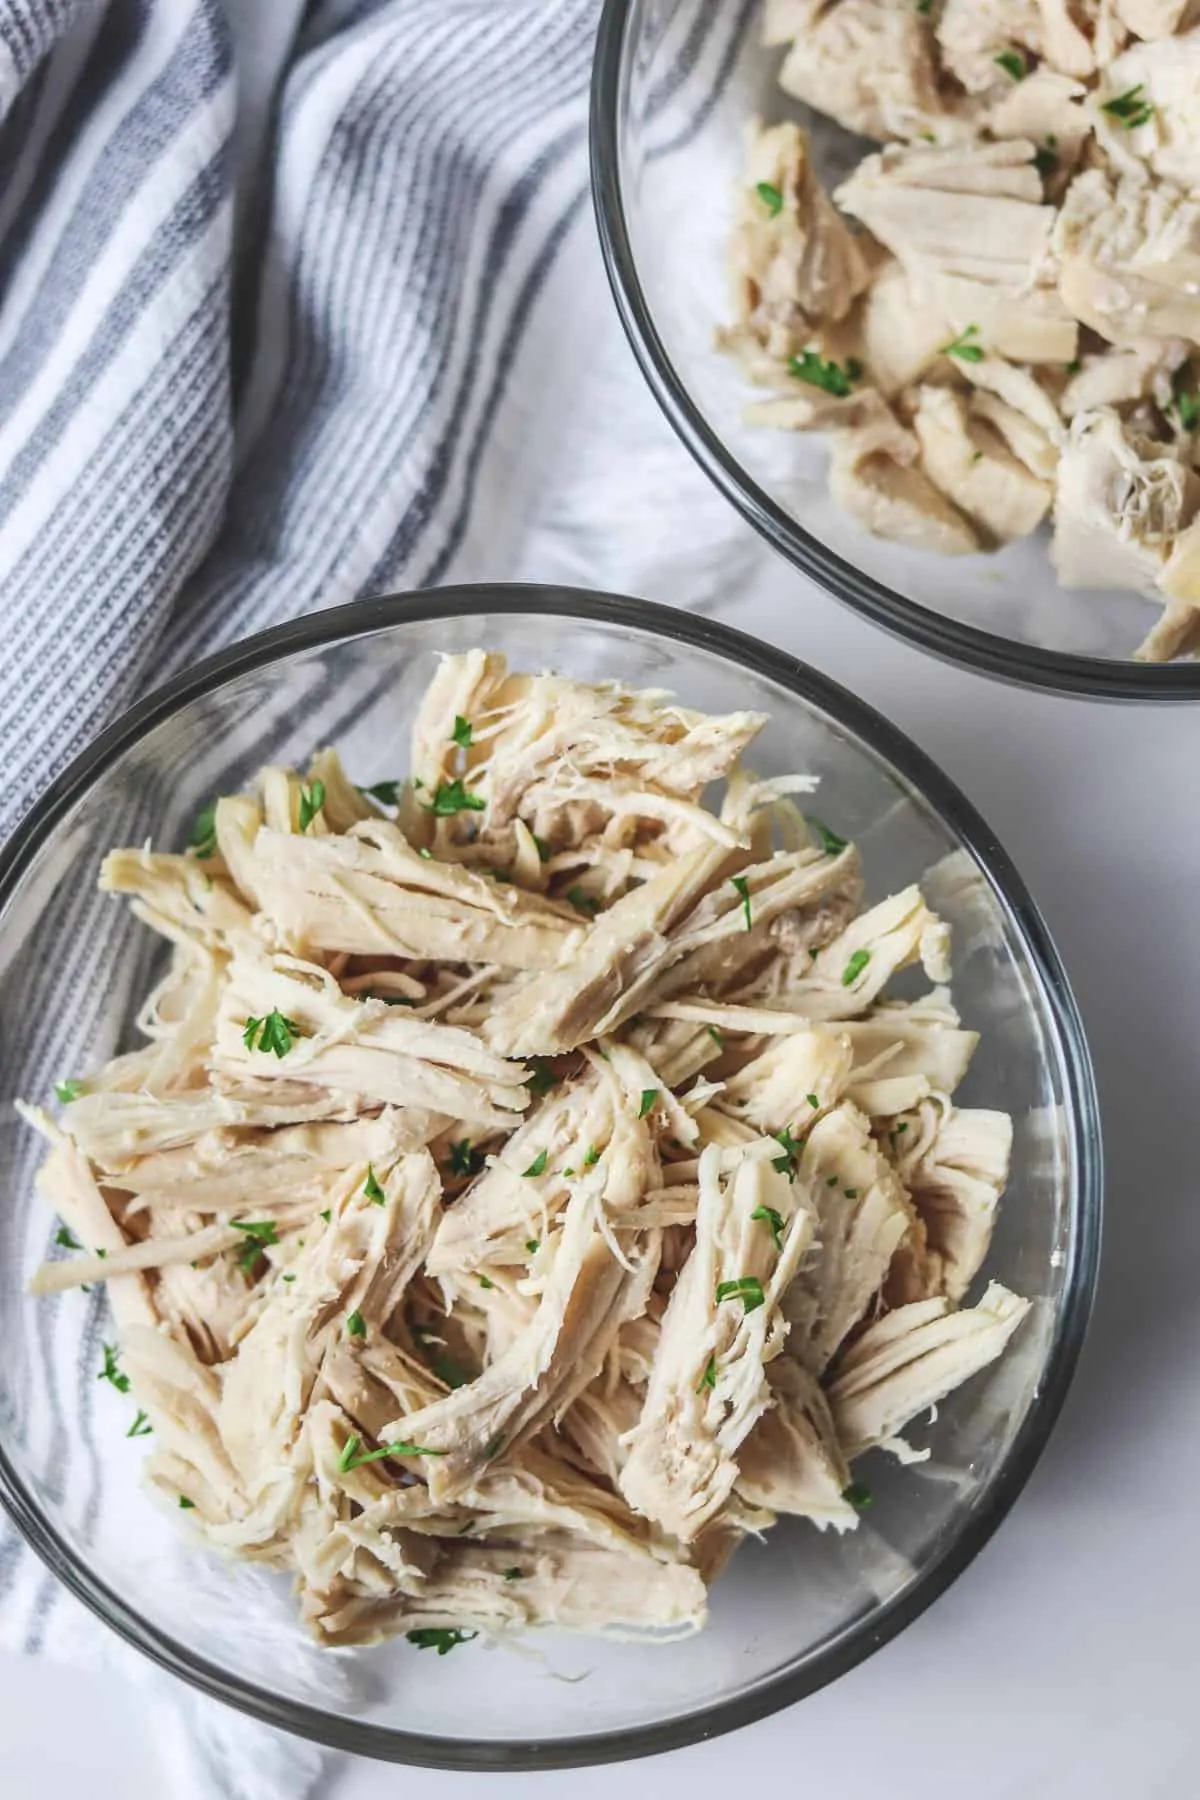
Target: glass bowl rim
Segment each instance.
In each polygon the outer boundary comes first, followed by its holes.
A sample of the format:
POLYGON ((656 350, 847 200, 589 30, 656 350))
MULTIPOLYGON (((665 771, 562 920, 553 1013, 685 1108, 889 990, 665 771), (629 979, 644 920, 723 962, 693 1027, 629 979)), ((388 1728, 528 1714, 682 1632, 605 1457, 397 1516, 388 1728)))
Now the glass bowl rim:
POLYGON ((1070 1261, 1039 1389, 982 1503, 955 1531, 952 1542, 903 1595, 866 1615, 806 1668, 784 1670, 740 1696, 718 1701, 666 1721, 571 1737, 549 1743, 427 1736, 331 1714, 232 1676, 144 1619, 75 1552, 25 1485, 0 1440, 0 1501, 27 1543, 70 1592, 128 1643, 189 1685, 267 1724, 340 1751, 416 1766, 461 1770, 527 1771, 595 1765, 669 1751, 749 1724, 806 1697, 854 1667, 911 1623, 951 1584, 990 1538, 1028 1480, 1061 1410, 1085 1336, 1097 1279, 1102 1205, 1102 1156, 1095 1080, 1079 1014, 1049 932, 1013 863, 969 801, 921 750, 873 709, 809 665, 730 626, 655 603, 557 586, 481 583, 361 599, 268 629, 192 665, 134 704, 94 739, 47 788, 0 852, 0 915, 56 826, 109 768, 156 727, 231 680, 299 652, 371 635, 399 625, 476 616, 529 615, 593 621, 700 650, 772 680, 849 730, 915 789, 982 866, 1041 985, 1061 1055, 1075 1126, 1072 1150, 1077 1176, 1070 1261))
POLYGON ((775 550, 838 601, 890 633, 940 659, 1007 682, 1074 697, 1120 701, 1186 702, 1200 700, 1200 660, 1157 664, 1082 655, 1024 644, 947 616, 902 595, 856 567, 803 528, 747 472, 695 404, 658 331, 638 271, 629 230, 620 170, 618 111, 634 0, 604 0, 596 41, 591 87, 589 132, 592 198, 605 268, 621 322, 638 365, 669 424, 717 489, 775 550))

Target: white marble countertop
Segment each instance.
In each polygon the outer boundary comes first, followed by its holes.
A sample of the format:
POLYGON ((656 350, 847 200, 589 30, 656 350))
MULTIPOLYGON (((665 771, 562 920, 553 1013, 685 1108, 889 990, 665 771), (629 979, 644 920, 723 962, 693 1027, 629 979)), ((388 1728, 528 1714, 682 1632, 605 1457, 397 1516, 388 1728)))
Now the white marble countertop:
MULTIPOLYGON (((647 1764, 543 1776, 491 1777, 420 1773, 421 1800, 469 1800, 515 1792, 527 1800, 585 1800, 619 1791, 704 1800, 786 1779, 791 1790, 827 1783, 840 1800, 908 1800, 1151 1800, 1195 1793, 1192 1750, 1199 1733, 1195 1680, 1200 1561, 1192 1546, 1200 1454, 1200 1308, 1195 1299, 1200 1232, 1195 1176, 1187 1173, 1188 1120, 1198 1103, 1195 1020, 1200 1017, 1200 948, 1195 923, 1200 880, 1200 834, 1193 815, 1200 719, 1194 709, 1110 708, 1007 689, 932 662, 865 626, 775 563, 758 588, 721 616, 811 659, 888 714, 960 783, 1015 859, 1054 932, 1082 1009, 1096 1061, 1107 1132, 1107 1222, 1099 1305, 1076 1382, 1050 1447, 1014 1512, 970 1570, 904 1635, 831 1689, 746 1731, 647 1764)), ((156 1759, 140 1696, 116 1678, 0 1659, 0 1788, 6 1800, 40 1800, 78 1790, 92 1800, 146 1800, 174 1790, 156 1759)), ((341 1763, 326 1790, 341 1800, 384 1800, 406 1777, 381 1765, 341 1763)))

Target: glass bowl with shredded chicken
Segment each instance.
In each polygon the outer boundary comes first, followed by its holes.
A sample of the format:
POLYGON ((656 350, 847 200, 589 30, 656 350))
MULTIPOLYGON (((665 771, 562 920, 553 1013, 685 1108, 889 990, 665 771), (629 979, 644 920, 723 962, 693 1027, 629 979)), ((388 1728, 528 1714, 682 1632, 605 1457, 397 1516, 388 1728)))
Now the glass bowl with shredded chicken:
POLYGON ((1161 700, 1200 698, 1200 47, 1200 12, 1186 0, 756 0, 725 7, 694 0, 606 0, 598 43, 592 106, 593 185, 610 280, 636 356, 673 425, 720 489, 781 552, 845 603, 922 647, 992 674, 1076 694, 1161 700))
POLYGON ((1035 910, 991 833, 920 754, 867 708, 780 653, 686 614, 568 591, 490 587, 363 603, 267 633, 180 678, 116 726, 62 776, 0 858, 3 1217, 0 1493, 61 1580, 127 1638, 191 1682, 269 1721, 365 1754, 451 1765, 548 1766, 640 1754, 742 1723, 815 1689, 902 1628, 972 1557, 1015 1498, 1052 1426, 1078 1351, 1095 1278, 1100 1160, 1089 1062, 1068 989, 1035 910))

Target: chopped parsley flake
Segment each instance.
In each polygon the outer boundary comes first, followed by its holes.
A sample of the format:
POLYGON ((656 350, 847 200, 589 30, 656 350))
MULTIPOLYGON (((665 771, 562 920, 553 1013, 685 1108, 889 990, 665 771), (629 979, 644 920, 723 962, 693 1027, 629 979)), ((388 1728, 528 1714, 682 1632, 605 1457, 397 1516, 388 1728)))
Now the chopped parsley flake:
POLYGON ((814 1110, 819 1110, 820 1106, 820 1101, 818 1096, 814 1093, 809 1092, 806 1096, 807 1104, 814 1110))
POLYGON ((1028 72, 1024 58, 1019 52, 1013 49, 1009 49, 999 53, 993 57, 994 62, 1008 74, 1014 81, 1019 82, 1025 78, 1028 72))
POLYGON ((846 1187, 842 1190, 846 1198, 857 1199, 859 1192, 858 1188, 846 1187))
POLYGON ((68 1079, 55 1083, 55 1095, 62 1104, 68 1104, 78 1098, 82 1090, 82 1085, 77 1079, 68 1079))
POLYGON ((319 1215, 327 1224, 331 1221, 331 1209, 322 1209, 319 1215))
POLYGON ((69 1228, 64 1225, 59 1228, 55 1235, 54 1241, 56 1245, 63 1249, 76 1251, 82 1249, 82 1245, 75 1238, 69 1228))
POLYGON ((639 1108, 639 1118, 644 1119, 652 1110, 659 1096, 660 1089, 655 1088, 642 1090, 639 1108))
POLYGON ((728 1299, 741 1299, 747 1314, 761 1307, 765 1302, 765 1296, 761 1281, 755 1276, 744 1276, 739 1278, 721 1283, 717 1286, 715 1297, 718 1303, 728 1299))
POLYGON ((182 1510, 192 1510, 195 1506, 195 1502, 186 1496, 179 1495, 179 1508, 182 1510))
POLYGON ((536 1255, 540 1247, 540 1240, 534 1238, 525 1241, 525 1251, 531 1256, 536 1255))
POLYGON ((859 949, 852 954, 845 965, 841 979, 843 987, 850 987, 858 978, 866 968, 870 961, 871 951, 864 949, 859 949))
POLYGON ((374 1173, 373 1165, 368 1163, 367 1174, 363 1189, 363 1194, 371 1203, 381 1206, 386 1205, 386 1196, 374 1173))
POLYGON ((472 1641, 478 1633, 461 1629, 435 1628, 419 1628, 406 1633, 407 1640, 421 1650, 434 1649, 439 1656, 447 1655, 454 1648, 472 1641))
POLYGON ((482 1290, 490 1290, 494 1288, 494 1284, 490 1278, 483 1274, 478 1275, 478 1283, 482 1290))
POLYGON ((721 1032, 717 1027, 710 1025, 706 1027, 708 1034, 718 1049, 724 1049, 724 1040, 721 1032))
POLYGON ((361 1340, 366 1338, 367 1328, 361 1310, 355 1309, 348 1317, 346 1321, 346 1330, 348 1335, 361 1340))
POLYGON ((576 910, 593 919, 601 906, 598 897, 587 894, 579 885, 574 885, 566 892, 566 899, 576 910))
POLYGON ((781 1214, 775 1209, 761 1204, 753 1210, 750 1216, 752 1220, 765 1222, 770 1230, 776 1250, 782 1250, 782 1233, 784 1226, 784 1221, 781 1214))
POLYGON ((349 1472, 368 1463, 390 1457, 413 1456, 441 1456, 447 1453, 403 1441, 393 1444, 382 1445, 371 1451, 362 1451, 361 1440, 357 1434, 351 1434, 346 1441, 338 1461, 339 1472, 349 1472))
POLYGON ((715 1389, 717 1370, 715 1355, 710 1355, 695 1392, 699 1393, 707 1389, 715 1389))
POLYGON ((772 1166, 777 1172, 788 1174, 790 1179, 794 1179, 794 1165, 803 1150, 806 1141, 805 1137, 795 1138, 788 1127, 777 1133, 773 1134, 784 1152, 783 1156, 772 1161, 772 1166))
POLYGON ((109 1381, 116 1390, 123 1394, 128 1392, 130 1387, 129 1378, 119 1369, 117 1347, 102 1342, 103 1366, 96 1379, 109 1381))
POLYGON ((392 780, 382 782, 360 789, 363 794, 387 806, 394 807, 399 805, 401 785, 399 781, 392 780))
POLYGON ((523 1177, 529 1178, 541 1176, 545 1171, 548 1161, 548 1151, 544 1149, 535 1157, 533 1162, 523 1171, 523 1177))
POLYGON ((438 817, 449 817, 464 811, 485 811, 486 802, 483 797, 466 788, 462 780, 458 779, 451 782, 438 784, 433 800, 425 809, 438 817))
POLYGON ((843 1492, 842 1497, 857 1510, 862 1511, 867 1509, 873 1502, 873 1495, 871 1490, 865 1483, 854 1481, 843 1492))
POLYGON ((243 1041, 247 1050, 274 1054, 280 1059, 289 1052, 295 1039, 302 1035, 300 1027, 274 1008, 269 1014, 260 1018, 248 1017, 243 1032, 243 1041))
POLYGON ((202 809, 196 818, 189 839, 189 848, 193 850, 198 858, 207 859, 217 851, 217 841, 215 823, 216 802, 214 800, 202 809))
POLYGON ((782 209, 784 202, 783 195, 780 188, 764 180, 756 184, 755 192, 771 217, 778 216, 782 209))
POLYGON ((1056 171, 1058 167, 1058 158, 1055 151, 1047 145, 1036 148, 1033 160, 1036 169, 1043 180, 1049 179, 1056 171))
POLYGON ((310 786, 301 786, 299 810, 299 828, 301 833, 307 832, 309 826, 321 810, 325 802, 326 794, 324 783, 319 779, 314 779, 310 786))
POLYGON ((827 1188, 834 1188, 837 1184, 838 1178, 836 1174, 832 1174, 827 1177, 826 1184, 827 1188))
POLYGON ((467 1373, 448 1352, 442 1350, 432 1360, 431 1367, 435 1375, 450 1389, 456 1389, 468 1383, 469 1377, 467 1373))
POLYGON ((503 1570, 503 1579, 506 1581, 513 1581, 525 1578, 525 1571, 516 1565, 503 1570))
POLYGON ((983 348, 970 340, 978 336, 979 327, 972 323, 960 335, 941 347, 941 354, 952 356, 965 363, 976 364, 982 362, 984 355, 983 348))
POLYGON ((472 741, 472 726, 468 719, 460 715, 455 715, 452 736, 452 741, 459 747, 463 749, 470 748, 472 741))
POLYGON ((1190 432, 1200 426, 1200 392, 1192 393, 1185 392, 1179 384, 1183 377, 1183 371, 1176 378, 1173 406, 1183 430, 1190 432))
POLYGON ((849 397, 853 383, 862 373, 861 364, 850 358, 844 368, 835 361, 823 359, 813 351, 804 351, 798 356, 792 356, 788 361, 789 372, 796 378, 819 388, 835 397, 849 397))
POLYGON ((125 1435, 129 1438, 138 1437, 151 1434, 153 1429, 145 1412, 139 1409, 131 1426, 125 1435))
POLYGON ((534 1057, 529 1060, 532 1071, 524 1083, 530 1090, 532 1096, 539 1098, 558 1085, 559 1077, 544 1058, 534 1057))
POLYGON ((482 1153, 476 1150, 468 1139, 464 1139, 450 1145, 449 1167, 452 1173, 461 1176, 472 1176, 483 1166, 484 1158, 482 1153))
POLYGON ((1102 110, 1117 121, 1127 130, 1138 128, 1149 121, 1155 110, 1154 104, 1145 97, 1144 84, 1140 83, 1134 87, 1102 104, 1102 110))
POLYGON ((544 864, 549 860, 551 852, 547 842, 535 834, 531 834, 537 851, 540 862, 544 864))
POLYGON ((809 822, 816 833, 821 847, 827 855, 835 856, 839 855, 847 849, 847 842, 831 830, 821 821, 813 818, 809 822))
POLYGON ((731 880, 731 884, 739 896, 744 914, 746 930, 750 930, 752 926, 751 896, 748 881, 744 876, 733 876, 731 880))
POLYGON ((279 1240, 276 1223, 272 1220, 250 1221, 231 1220, 229 1225, 245 1234, 248 1241, 245 1249, 239 1257, 239 1265, 245 1275, 250 1276, 264 1246, 278 1244, 279 1240))
POLYGON ((600 1158, 600 1153, 596 1146, 590 1145, 587 1150, 584 1158, 583 1167, 586 1169, 593 1166, 599 1162, 600 1158))

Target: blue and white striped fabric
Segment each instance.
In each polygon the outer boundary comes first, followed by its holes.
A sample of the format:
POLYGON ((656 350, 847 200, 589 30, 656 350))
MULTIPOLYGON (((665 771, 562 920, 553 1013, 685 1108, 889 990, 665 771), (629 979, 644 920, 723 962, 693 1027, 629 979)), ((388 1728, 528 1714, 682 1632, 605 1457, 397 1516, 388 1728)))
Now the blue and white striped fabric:
MULTIPOLYGON (((46 0, 0 0, 0 764, 0 835, 9 831, 51 777, 128 701, 175 669, 247 632, 362 593, 455 579, 567 579, 708 605, 725 584, 741 584, 759 551, 675 445, 641 385, 610 309, 587 199, 586 111, 597 0, 46 0), (668 529, 673 515, 688 520, 683 544, 668 529)), ((152 1714, 171 1737, 170 1765, 181 1793, 297 1800, 315 1774, 315 1756, 184 1693, 156 1691, 152 1714)), ((33 1652, 133 1658, 89 1621, 0 1521, 0 1644, 33 1652)), ((45 1355, 62 1363, 64 1405, 88 1410, 94 1391, 92 1347, 75 1308, 47 1312, 45 1355)), ((48 1037, 36 1056, 53 1075, 60 1050, 48 1037)))

